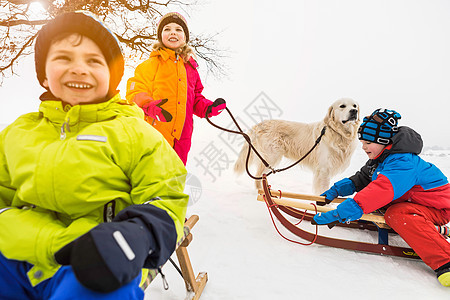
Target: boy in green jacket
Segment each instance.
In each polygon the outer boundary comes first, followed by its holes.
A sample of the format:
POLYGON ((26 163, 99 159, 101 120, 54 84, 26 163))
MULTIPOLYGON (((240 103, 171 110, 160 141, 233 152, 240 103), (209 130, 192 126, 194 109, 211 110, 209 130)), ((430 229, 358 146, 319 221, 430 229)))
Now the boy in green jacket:
POLYGON ((58 16, 40 30, 35 43, 35 63, 39 83, 47 90, 41 97, 39 112, 23 115, 0 133, 0 299, 143 299, 145 293, 139 288, 141 268, 158 268, 165 263, 175 249, 176 243, 182 236, 188 196, 183 193, 186 171, 182 162, 160 133, 144 121, 141 109, 122 100, 116 89, 124 72, 124 59, 119 45, 113 34, 96 18, 84 12, 73 12, 58 16))

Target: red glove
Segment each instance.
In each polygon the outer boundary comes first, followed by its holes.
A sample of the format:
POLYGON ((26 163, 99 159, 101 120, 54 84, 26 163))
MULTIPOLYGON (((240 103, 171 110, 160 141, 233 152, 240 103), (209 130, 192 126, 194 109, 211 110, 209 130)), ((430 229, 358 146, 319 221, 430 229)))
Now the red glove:
POLYGON ((226 107, 226 102, 225 100, 221 98, 218 98, 208 107, 207 112, 208 117, 216 116, 220 114, 226 107))
POLYGON ((162 99, 160 100, 154 100, 144 104, 142 108, 143 109, 145 114, 149 117, 157 120, 161 122, 170 122, 172 119, 172 115, 167 111, 161 107, 164 104, 169 100, 167 99, 162 99))

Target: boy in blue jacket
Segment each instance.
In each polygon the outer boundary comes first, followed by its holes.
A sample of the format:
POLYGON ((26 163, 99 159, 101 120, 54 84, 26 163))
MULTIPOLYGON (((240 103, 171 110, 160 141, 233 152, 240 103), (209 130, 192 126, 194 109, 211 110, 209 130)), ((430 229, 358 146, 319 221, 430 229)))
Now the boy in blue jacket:
POLYGON ((393 229, 408 243, 427 265, 434 270, 441 284, 445 286, 450 286, 450 245, 444 237, 436 230, 436 226, 446 225, 450 220, 450 186, 446 177, 436 166, 421 159, 418 155, 421 151, 423 145, 420 135, 412 129, 405 126, 398 127, 398 120, 402 117, 395 110, 377 109, 369 116, 364 118, 358 132, 358 137, 362 143, 362 148, 370 159, 355 175, 337 182, 328 190, 323 193, 328 203, 338 196, 347 196, 356 193, 352 198, 348 198, 334 210, 314 216, 314 223, 321 225, 336 222, 345 222, 359 219, 365 213, 369 213, 388 205, 385 215, 386 223, 393 229))

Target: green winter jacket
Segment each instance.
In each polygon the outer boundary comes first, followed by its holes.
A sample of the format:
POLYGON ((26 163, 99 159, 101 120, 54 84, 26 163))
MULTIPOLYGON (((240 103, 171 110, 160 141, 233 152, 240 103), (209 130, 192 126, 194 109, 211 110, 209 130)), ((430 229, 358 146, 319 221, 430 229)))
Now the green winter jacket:
POLYGON ((132 204, 141 204, 148 202, 166 211, 174 219, 179 240, 182 236, 188 196, 183 193, 186 173, 185 167, 174 151, 159 132, 144 121, 142 109, 121 100, 119 94, 107 102, 63 107, 60 101, 42 101, 38 113, 24 114, 0 133, 0 252, 9 259, 29 262, 35 266, 27 273, 31 283, 35 285, 52 276, 60 267, 54 259, 54 252, 100 223, 109 221, 122 209, 132 204))

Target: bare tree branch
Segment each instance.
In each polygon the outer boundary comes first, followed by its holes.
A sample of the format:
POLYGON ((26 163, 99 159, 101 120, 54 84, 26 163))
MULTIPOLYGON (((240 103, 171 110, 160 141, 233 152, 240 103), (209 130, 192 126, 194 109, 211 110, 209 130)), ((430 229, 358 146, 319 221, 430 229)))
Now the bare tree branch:
MULTIPOLYGON (((159 1, 139 0, 68 0, 64 1, 58 0, 0 0, 0 86, 3 78, 9 75, 15 75, 15 67, 21 58, 32 53, 33 42, 39 29, 49 20, 62 13, 79 10, 87 10, 97 15, 110 27, 124 47, 127 59, 130 63, 148 56, 151 51, 152 44, 156 39, 156 25, 160 17, 169 10, 184 10, 195 5, 196 1, 166 0, 159 1)), ((211 36, 199 36, 191 39, 190 45, 195 49, 197 56, 205 62, 210 73, 217 77, 226 73, 221 61, 226 57, 223 50, 219 50, 215 42, 216 34, 211 36)))
POLYGON ((35 34, 34 36, 30 37, 26 43, 25 43, 24 47, 20 48, 16 55, 13 57, 11 59, 8 65, 4 66, 0 66, 0 72, 2 72, 7 69, 10 68, 12 69, 15 62, 21 57, 28 46, 31 45, 34 40, 36 36, 35 34))
POLYGON ((9 27, 21 25, 31 25, 29 26, 43 25, 49 21, 47 20, 1 20, 0 22, 0 26, 4 26, 9 27))

